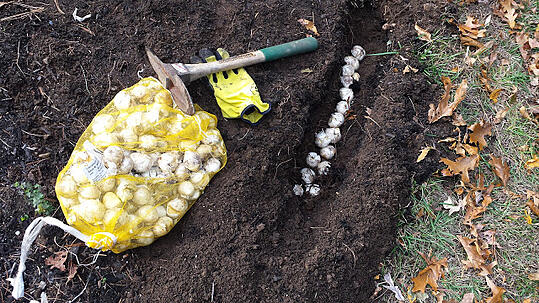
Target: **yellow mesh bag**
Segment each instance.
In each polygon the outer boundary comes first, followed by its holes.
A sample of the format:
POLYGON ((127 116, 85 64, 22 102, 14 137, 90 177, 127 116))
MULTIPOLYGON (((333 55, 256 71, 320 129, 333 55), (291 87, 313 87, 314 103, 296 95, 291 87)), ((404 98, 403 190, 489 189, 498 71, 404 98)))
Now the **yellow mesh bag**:
POLYGON ((216 117, 197 107, 195 115, 189 116, 174 108, 170 93, 155 78, 144 78, 133 86, 119 92, 110 103, 98 113, 79 139, 67 164, 58 176, 55 189, 68 224, 89 237, 88 246, 117 253, 136 247, 151 244, 155 239, 168 233, 200 196, 211 179, 226 164, 226 149, 219 131, 216 127, 216 117))

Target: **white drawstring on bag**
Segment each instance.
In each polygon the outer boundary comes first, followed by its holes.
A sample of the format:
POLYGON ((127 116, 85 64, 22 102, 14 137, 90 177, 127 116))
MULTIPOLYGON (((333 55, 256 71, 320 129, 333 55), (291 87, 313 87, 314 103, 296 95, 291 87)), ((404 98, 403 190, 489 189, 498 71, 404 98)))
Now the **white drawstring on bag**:
POLYGON ((90 237, 82 233, 78 230, 68 225, 53 217, 39 217, 34 220, 27 228, 25 232, 21 247, 20 263, 15 278, 9 278, 8 280, 13 287, 12 295, 16 300, 24 296, 24 287, 23 274, 26 268, 25 263, 28 257, 31 246, 39 234, 42 228, 46 224, 58 227, 86 243, 90 240, 90 237))

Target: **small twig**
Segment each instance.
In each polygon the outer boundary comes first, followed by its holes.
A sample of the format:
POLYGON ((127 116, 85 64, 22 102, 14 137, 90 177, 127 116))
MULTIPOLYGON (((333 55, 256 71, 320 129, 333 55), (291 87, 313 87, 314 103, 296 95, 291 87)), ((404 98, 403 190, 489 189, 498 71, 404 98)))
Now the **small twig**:
POLYGON ((54 0, 55 4, 57 9, 60 14, 65 14, 62 10, 59 5, 58 0, 54 0))
POLYGON ((356 122, 357 124, 357 119, 354 119, 354 121, 348 128, 343 138, 343 142, 347 141, 346 140, 347 135, 351 128, 356 122))
POLYGON ((0 22, 6 21, 10 21, 23 18, 32 15, 33 13, 37 13, 43 11, 43 9, 38 9, 34 10, 30 10, 32 11, 17 14, 0 19, 0 22))
POLYGON ((354 269, 356 265, 357 258, 354 252, 349 246, 344 243, 343 244, 352 254, 354 261, 354 269))
POLYGON ((85 73, 85 71, 82 65, 79 63, 80 66, 82 70, 83 76, 85 82, 85 86, 89 96, 91 96, 91 94, 88 87, 88 83, 85 73))
POLYGON ((44 135, 31 133, 21 129, 22 132, 28 135, 39 137, 47 137, 50 135, 44 135))
POLYGON ((18 42, 17 48, 17 52, 16 65, 20 71, 23 75, 25 75, 27 74, 23 72, 19 64, 20 52, 20 39, 18 42))
POLYGON ((291 158, 278 164, 276 168, 274 177, 273 179, 275 180, 277 173, 278 169, 281 165, 286 163, 294 159, 295 158, 291 158))
POLYGON ((243 140, 247 135, 249 133, 250 129, 250 127, 245 134, 239 139, 237 140, 239 141, 243 140))
POLYGON ((370 54, 366 54, 366 56, 376 56, 391 55, 398 54, 398 52, 394 51, 390 52, 386 52, 378 53, 370 54))
POLYGON ((86 291, 88 284, 90 280, 91 274, 89 274, 88 277, 87 281, 82 291, 75 297, 71 300, 68 302, 71 303, 73 302, 77 299, 86 291))
POLYGON ((117 61, 115 60, 113 64, 113 66, 111 70, 108 74, 108 85, 107 94, 109 94, 111 87, 111 73, 114 71, 116 64, 117 61))
POLYGON ((211 298, 211 302, 215 301, 214 300, 214 290, 215 282, 212 282, 211 298))
POLYGON ((14 148, 11 146, 2 139, 0 137, 0 142, 1 142, 9 148, 14 148))

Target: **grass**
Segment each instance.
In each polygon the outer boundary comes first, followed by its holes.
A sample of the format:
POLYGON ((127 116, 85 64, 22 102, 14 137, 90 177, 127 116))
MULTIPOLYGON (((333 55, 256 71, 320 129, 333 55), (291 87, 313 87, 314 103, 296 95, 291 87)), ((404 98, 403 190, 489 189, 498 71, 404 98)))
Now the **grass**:
MULTIPOLYGON (((525 194, 526 190, 537 190, 539 175, 537 170, 531 172, 524 169, 524 163, 537 154, 538 126, 522 117, 519 111, 520 106, 528 107, 539 98, 538 89, 530 85, 531 78, 527 71, 518 47, 507 25, 498 17, 494 15, 488 6, 470 5, 461 7, 458 21, 463 22, 468 15, 478 17, 492 14, 492 20, 487 29, 487 36, 481 42, 495 41, 495 46, 477 57, 476 63, 470 66, 465 63, 466 54, 472 54, 475 49, 461 45, 458 35, 439 30, 432 33, 432 42, 426 43, 416 51, 416 55, 423 67, 429 82, 441 84, 440 77, 449 76, 455 85, 466 79, 469 83, 466 98, 457 109, 469 126, 483 119, 494 124, 494 118, 499 111, 508 108, 505 118, 493 127, 491 136, 487 138, 489 145, 481 154, 480 167, 475 171, 485 175, 486 184, 500 182, 490 169, 488 162, 490 155, 500 157, 511 166, 508 190, 518 194, 525 194), (493 103, 480 80, 481 70, 480 58, 488 58, 494 51, 499 59, 487 70, 492 89, 503 88, 497 103, 493 103), (506 64, 500 63, 503 58, 506 64)), ((399 219, 398 244, 382 266, 382 272, 389 272, 403 293, 415 297, 416 302, 437 302, 429 286, 425 295, 410 292, 413 286, 412 278, 427 265, 417 252, 430 253, 438 258, 447 258, 448 266, 444 277, 438 283, 439 288, 445 295, 444 300, 453 299, 460 300, 465 293, 473 292, 477 301, 492 295, 484 279, 473 270, 466 270, 460 262, 467 259, 466 253, 455 236, 459 235, 470 236, 468 227, 462 224, 464 210, 451 214, 441 205, 450 195, 454 201, 458 198, 453 191, 457 178, 446 178, 432 177, 423 184, 413 184, 410 208, 403 210, 399 219)), ((526 298, 536 303, 539 299, 539 282, 528 279, 528 274, 539 271, 539 247, 537 235, 539 219, 532 214, 532 225, 525 221, 525 197, 514 198, 499 186, 492 193, 493 200, 482 217, 473 222, 485 225, 484 230, 496 230, 496 258, 498 264, 490 277, 497 285, 506 289, 505 298, 521 302, 526 298)), ((532 34, 539 22, 539 1, 529 1, 519 12, 518 22, 532 34)), ((381 302, 397 302, 391 292, 386 292, 381 302)))

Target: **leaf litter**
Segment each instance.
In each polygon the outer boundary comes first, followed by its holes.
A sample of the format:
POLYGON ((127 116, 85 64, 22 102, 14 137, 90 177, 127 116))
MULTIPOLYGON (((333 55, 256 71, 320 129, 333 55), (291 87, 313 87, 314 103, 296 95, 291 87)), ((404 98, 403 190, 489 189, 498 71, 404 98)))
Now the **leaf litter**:
POLYGON ((445 258, 438 260, 433 255, 432 259, 429 252, 429 257, 419 251, 420 256, 426 261, 427 265, 424 269, 420 271, 416 277, 412 278, 414 284, 412 292, 420 291, 421 293, 425 293, 426 286, 429 285, 433 291, 438 291, 438 286, 437 281, 444 276, 443 267, 447 268, 447 258, 445 258))

